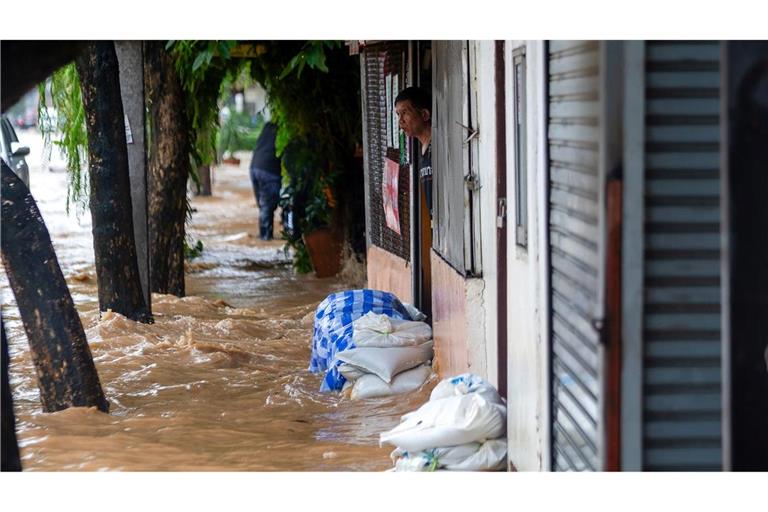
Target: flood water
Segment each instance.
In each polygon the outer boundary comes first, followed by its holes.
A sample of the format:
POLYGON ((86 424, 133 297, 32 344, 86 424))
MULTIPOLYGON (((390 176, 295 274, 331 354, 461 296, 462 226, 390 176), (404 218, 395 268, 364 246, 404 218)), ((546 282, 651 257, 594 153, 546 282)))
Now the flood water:
POLYGON ((319 393, 321 377, 307 372, 311 346, 312 318, 315 307, 329 292, 364 285, 364 268, 350 264, 341 278, 322 279, 294 274, 279 241, 265 242, 258 240, 258 215, 247 174, 247 154, 240 166, 223 166, 214 170, 214 197, 192 199, 195 210, 187 232, 204 243, 203 255, 188 265, 185 298, 153 294, 154 325, 139 324, 114 313, 99 315, 90 222, 87 211, 79 217, 65 214, 66 175, 40 169, 41 144, 35 131, 19 132, 21 141, 30 145, 31 188, 51 235, 59 262, 81 317, 110 410, 108 415, 89 408, 74 408, 54 413, 42 413, 35 373, 18 311, 3 270, 0 276, 3 315, 10 345, 10 374, 23 468, 27 471, 80 470, 126 470, 379 471, 391 468, 390 447, 378 447, 378 433, 396 426, 401 415, 422 405, 437 380, 434 376, 419 392, 391 398, 353 401, 343 395, 319 393))

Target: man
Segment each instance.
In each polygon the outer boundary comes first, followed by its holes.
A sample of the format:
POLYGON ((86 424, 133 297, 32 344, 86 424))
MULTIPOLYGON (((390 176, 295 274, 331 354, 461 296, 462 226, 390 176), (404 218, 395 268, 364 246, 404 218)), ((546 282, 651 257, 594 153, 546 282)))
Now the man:
POLYGON ((408 87, 400 92, 395 99, 395 111, 399 120, 399 126, 408 137, 414 137, 419 140, 421 148, 421 156, 418 163, 420 180, 424 192, 430 219, 433 217, 432 188, 431 141, 431 111, 432 101, 430 93, 418 87, 408 87))
POLYGON ((250 167, 250 177, 259 211, 260 240, 273 240, 273 222, 274 212, 278 204, 281 182, 281 161, 275 154, 275 143, 277 126, 271 122, 267 122, 263 128, 254 150, 250 167))

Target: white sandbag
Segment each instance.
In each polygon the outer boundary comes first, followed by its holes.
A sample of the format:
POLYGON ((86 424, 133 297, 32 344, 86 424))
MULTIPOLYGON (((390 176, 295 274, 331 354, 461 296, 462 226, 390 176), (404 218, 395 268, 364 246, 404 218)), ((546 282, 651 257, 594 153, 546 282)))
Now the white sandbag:
POLYGON ((436 400, 453 396, 465 395, 471 393, 481 394, 485 399, 492 403, 505 404, 495 387, 490 384, 475 374, 466 373, 458 376, 444 379, 433 389, 430 396, 430 400, 436 400))
POLYGON ((344 376, 348 383, 352 382, 353 383, 357 380, 363 376, 368 374, 359 368, 345 363, 338 366, 338 370, 341 375, 344 376))
POLYGON ((433 357, 433 344, 431 340, 418 346, 412 347, 392 347, 388 348, 368 347, 363 347, 346 350, 338 353, 336 359, 362 370, 366 373, 373 373, 390 385, 394 376, 405 371, 430 361, 433 357))
POLYGON ((433 471, 442 468, 447 464, 452 465, 460 464, 465 460, 474 455, 480 448, 483 444, 474 442, 452 447, 441 447, 423 450, 418 452, 410 452, 399 447, 391 452, 390 457, 395 465, 395 471, 433 471))
POLYGON ((403 303, 404 308, 406 309, 410 316, 412 320, 421 322, 427 318, 427 315, 420 311, 413 305, 409 303, 403 303))
POLYGON ((390 470, 397 472, 419 472, 434 471, 434 468, 431 466, 432 460, 421 452, 419 452, 419 455, 402 457, 397 459, 395 462, 395 466, 390 470))
POLYGON ((488 401, 481 394, 472 393, 465 395, 460 395, 429 401, 417 410, 403 416, 402 422, 394 428, 380 435, 380 444, 387 443, 414 452, 429 448, 461 445, 472 442, 482 442, 504 436, 506 428, 506 406, 488 401))
POLYGON ((479 443, 475 442, 451 447, 441 447, 423 450, 418 452, 409 452, 397 447, 390 455, 395 465, 395 471, 432 471, 440 469, 454 471, 494 471, 506 469, 506 439, 497 439, 479 443))
POLYGON ((432 372, 431 366, 427 365, 422 365, 415 368, 403 372, 395 376, 390 385, 374 374, 366 374, 359 378, 355 383, 350 396, 353 400, 388 396, 407 393, 415 390, 421 387, 424 382, 428 379, 432 372))
POLYGON ((482 444, 476 452, 463 460, 453 461, 455 460, 438 459, 439 466, 447 470, 456 471, 496 471, 506 469, 507 463, 507 442, 505 437, 500 439, 489 440, 482 444))
POLYGON ((399 347, 420 345, 432 338, 432 330, 429 325, 423 322, 403 320, 389 317, 387 315, 370 312, 353 322, 353 335, 352 339, 356 347, 399 347))

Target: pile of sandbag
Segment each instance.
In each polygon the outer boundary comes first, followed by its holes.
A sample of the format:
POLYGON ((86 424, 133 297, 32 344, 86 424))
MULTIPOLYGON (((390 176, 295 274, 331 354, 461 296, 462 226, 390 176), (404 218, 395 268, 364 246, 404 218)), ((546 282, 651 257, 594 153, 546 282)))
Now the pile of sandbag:
POLYGON ((418 389, 431 376, 431 361, 434 354, 431 328, 424 322, 394 318, 387 315, 370 312, 353 322, 352 348, 336 353, 336 360, 340 362, 337 370, 346 380, 345 388, 351 387, 351 399, 372 398, 406 393, 418 389))
POLYGON ((507 449, 506 436, 506 405, 495 388, 476 375, 468 373, 441 381, 432 391, 429 401, 417 410, 402 416, 400 425, 380 435, 380 444, 389 443, 396 447, 391 456, 394 463, 393 471, 432 471, 436 470, 485 471, 502 470, 506 468, 507 449))
MULTIPOLYGON (((347 364, 360 370, 355 373, 348 367, 347 376, 340 374, 339 369, 345 362, 337 357, 343 352, 350 352, 357 348, 371 349, 388 347, 413 348, 431 339, 431 330, 428 325, 418 322, 426 317, 414 307, 401 303, 394 294, 378 290, 362 289, 342 291, 328 295, 318 306, 315 313, 311 355, 309 369, 312 373, 325 372, 320 391, 342 390, 348 378, 355 381, 369 374, 380 378, 394 389, 410 388, 419 372, 415 372, 395 383, 394 378, 407 370, 411 370, 432 358, 431 345, 422 347, 417 351, 394 352, 384 358, 384 365, 372 366, 369 359, 379 357, 380 353, 368 351, 345 354, 352 362, 347 364), (353 335, 355 322, 367 314, 375 314, 385 319, 375 320, 369 316, 370 323, 359 324, 357 341, 353 335), (416 365, 410 363, 414 358, 420 360, 416 365), (416 327, 407 322, 415 322, 422 325, 416 327), (430 333, 425 337, 424 325, 430 333), (406 323, 389 324, 385 322, 402 322, 406 323), (424 354, 430 355, 425 360, 424 354)), ((379 383, 368 376, 360 385, 356 396, 361 398, 371 394, 366 390, 377 387, 379 383)))

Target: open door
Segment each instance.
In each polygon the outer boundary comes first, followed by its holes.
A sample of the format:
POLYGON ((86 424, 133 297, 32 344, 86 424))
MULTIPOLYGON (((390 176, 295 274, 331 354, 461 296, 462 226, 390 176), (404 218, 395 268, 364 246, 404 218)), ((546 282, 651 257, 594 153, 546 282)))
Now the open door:
MULTIPOLYGON (((413 153, 411 160, 414 164, 412 181, 414 185, 414 218, 415 222, 414 237, 414 295, 416 306, 428 317, 427 321, 431 324, 432 318, 431 291, 432 293, 430 252, 432 245, 432 227, 426 202, 426 198, 420 183, 418 173, 421 148, 417 140, 414 140, 413 153)), ((428 91, 432 91, 432 48, 431 41, 416 41, 412 47, 415 57, 412 61, 414 66, 413 73, 416 85, 428 91)))

